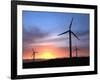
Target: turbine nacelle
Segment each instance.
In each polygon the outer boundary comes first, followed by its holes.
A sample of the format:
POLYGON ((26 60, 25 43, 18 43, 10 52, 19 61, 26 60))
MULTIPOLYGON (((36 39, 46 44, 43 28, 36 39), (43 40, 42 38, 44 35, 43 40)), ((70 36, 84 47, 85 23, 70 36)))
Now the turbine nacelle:
POLYGON ((78 35, 74 34, 71 30, 67 30, 69 31, 66 31, 58 35, 59 36, 65 34, 69 32, 71 35, 72 33, 74 37, 75 36, 79 41, 80 39, 76 36, 78 35))
POLYGON ((32 48, 33 53, 37 53, 39 52, 34 52, 36 51, 32 48))

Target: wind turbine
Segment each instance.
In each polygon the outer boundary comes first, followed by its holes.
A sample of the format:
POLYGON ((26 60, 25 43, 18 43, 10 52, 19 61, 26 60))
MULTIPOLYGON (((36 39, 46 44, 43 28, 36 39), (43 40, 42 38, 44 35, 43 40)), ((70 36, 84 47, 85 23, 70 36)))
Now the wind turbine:
POLYGON ((70 54, 70 58, 72 58, 72 36, 71 38, 72 33, 78 40, 80 39, 76 36, 77 35, 73 33, 71 29, 73 21, 73 17, 69 26, 69 30, 62 33, 57 36, 59 36, 64 34, 69 33, 69 48, 70 54))
POLYGON ((78 50, 81 50, 77 48, 77 45, 74 50, 75 52, 76 50, 76 57, 78 57, 78 50))
POLYGON ((33 60, 35 60, 35 53, 39 53, 38 52, 34 52, 36 51, 32 48, 32 52, 33 60))

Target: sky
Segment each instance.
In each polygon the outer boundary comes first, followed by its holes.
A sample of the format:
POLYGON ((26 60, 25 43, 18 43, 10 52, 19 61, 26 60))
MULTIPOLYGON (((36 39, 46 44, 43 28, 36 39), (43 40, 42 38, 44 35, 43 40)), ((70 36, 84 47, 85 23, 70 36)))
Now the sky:
POLYGON ((75 47, 76 45, 79 49, 78 54, 79 57, 88 56, 89 56, 89 14, 76 13, 58 12, 43 12, 27 11, 23 11, 22 15, 23 29, 23 59, 32 59, 32 47, 37 53, 35 55, 35 59, 47 59, 64 58, 69 57, 69 37, 68 33, 60 36, 57 35, 68 30, 72 19, 73 17, 72 30, 77 36, 78 36, 80 40, 77 40, 72 34, 72 54, 74 58, 76 56, 75 51, 75 47))

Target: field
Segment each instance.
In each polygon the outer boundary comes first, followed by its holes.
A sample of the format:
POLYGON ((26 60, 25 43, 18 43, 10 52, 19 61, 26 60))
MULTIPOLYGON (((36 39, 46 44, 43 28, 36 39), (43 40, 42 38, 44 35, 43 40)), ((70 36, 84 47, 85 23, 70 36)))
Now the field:
POLYGON ((90 64, 89 61, 90 63, 89 58, 90 57, 74 57, 72 58, 68 58, 54 59, 48 60, 44 60, 38 61, 40 60, 36 61, 31 61, 33 60, 29 61, 23 61, 23 68, 39 68, 52 67, 62 67, 67 66, 65 67, 70 66, 85 66, 90 64))

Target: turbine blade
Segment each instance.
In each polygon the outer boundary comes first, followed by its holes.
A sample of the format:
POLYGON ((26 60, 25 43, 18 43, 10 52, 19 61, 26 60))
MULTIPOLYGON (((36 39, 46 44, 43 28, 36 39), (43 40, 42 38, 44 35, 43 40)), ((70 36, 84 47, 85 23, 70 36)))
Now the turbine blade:
POLYGON ((62 33, 58 35, 58 36, 68 33, 70 31, 66 31, 62 33))
POLYGON ((72 34, 79 40, 80 40, 75 34, 71 31, 72 34))
POLYGON ((73 17, 69 26, 70 31, 71 30, 73 19, 73 17))

